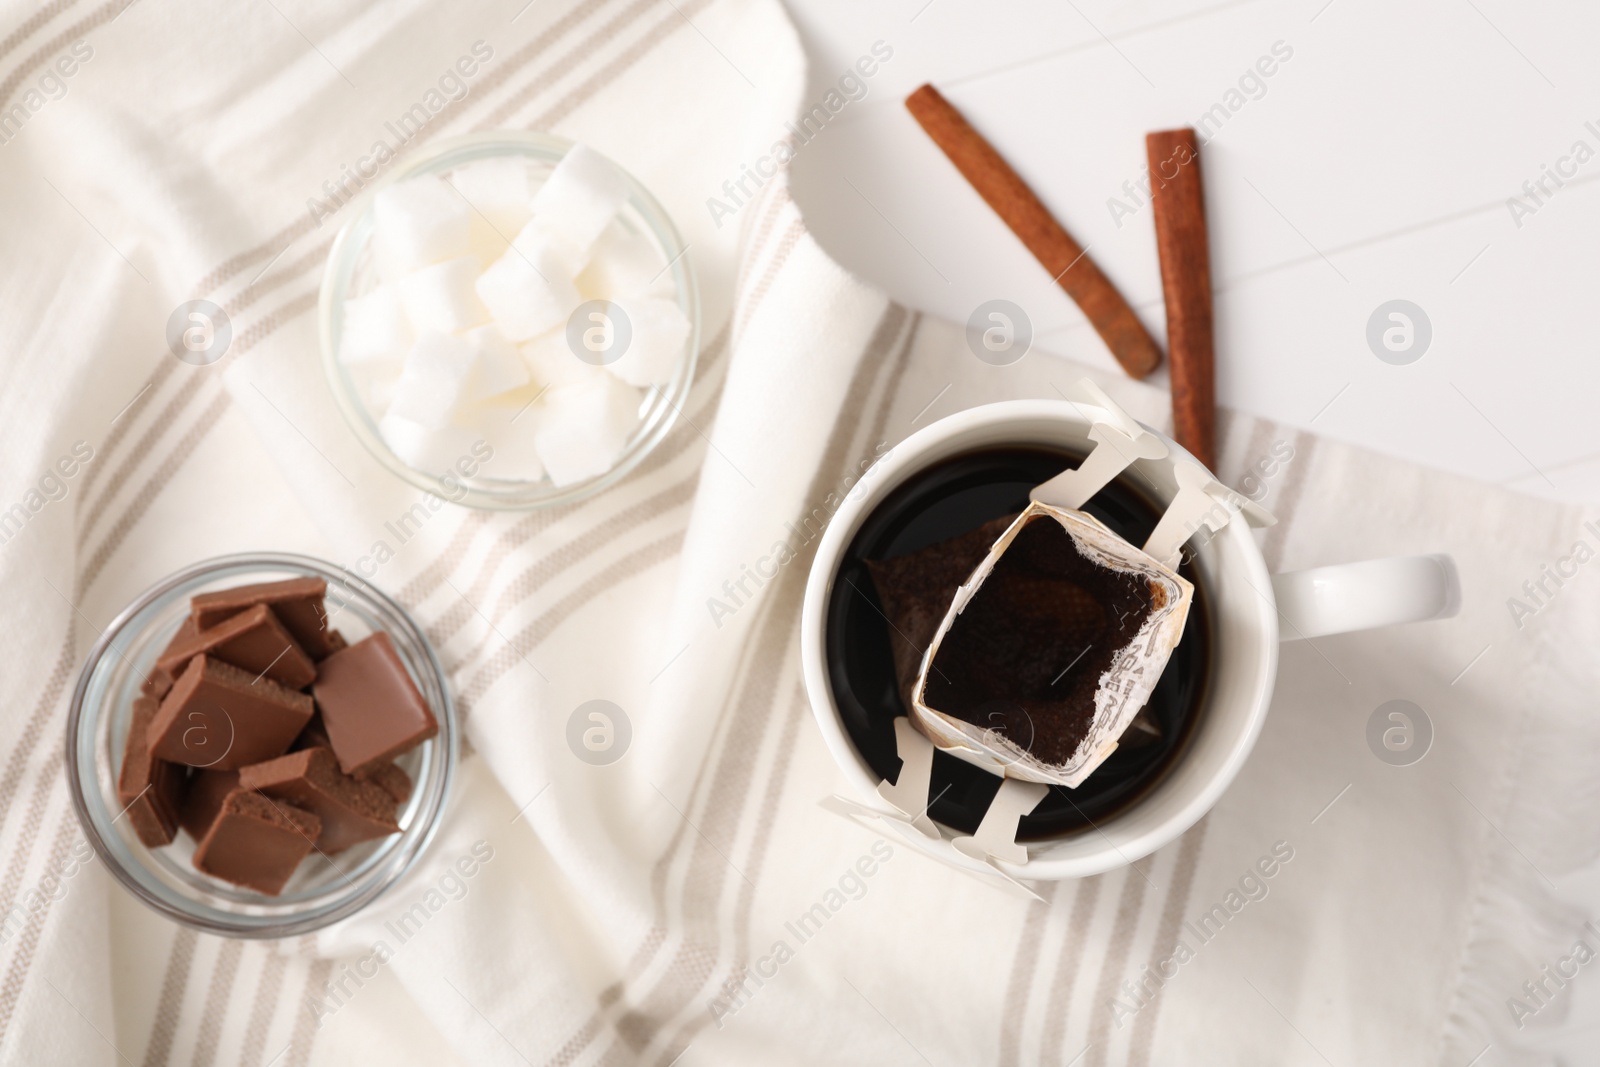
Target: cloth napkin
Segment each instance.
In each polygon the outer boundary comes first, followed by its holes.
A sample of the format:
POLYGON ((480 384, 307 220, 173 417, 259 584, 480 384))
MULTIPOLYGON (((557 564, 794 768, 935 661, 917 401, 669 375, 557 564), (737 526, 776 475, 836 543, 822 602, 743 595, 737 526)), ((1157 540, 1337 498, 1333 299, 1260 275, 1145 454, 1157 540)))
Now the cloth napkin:
MULTIPOLYGON (((901 307, 837 267, 809 234, 783 174, 737 183, 811 107, 797 34, 771 0, 501 4, 101 5, 65 1, 6 16, 4 104, 26 111, 0 150, 9 239, 1 267, 0 508, 22 507, 0 546, 4 766, 0 773, 0 1059, 7 1063, 784 1064, 1535 1063, 1580 993, 1575 944, 1600 945, 1580 892, 1595 879, 1596 621, 1574 545, 1600 546, 1595 514, 1515 496, 1224 411, 1219 474, 1234 486, 1253 476, 1281 522, 1259 535, 1274 570, 1432 550, 1457 558, 1465 601, 1455 620, 1285 645, 1270 719, 1249 763, 1212 813, 1175 843, 1126 869, 1012 898, 834 815, 819 802, 847 788, 822 744, 797 673, 799 603, 816 537, 851 478, 910 432, 956 410, 1009 397, 1055 397, 1086 371, 1040 352, 1002 369, 974 359, 960 328, 901 307), (383 539, 393 551, 374 578, 422 621, 450 672, 468 744, 441 834, 408 878, 359 916, 313 937, 257 944, 206 937, 154 917, 112 883, 82 841, 61 773, 65 706, 87 644, 124 603, 177 566, 231 550, 303 550, 353 568, 383 539), (342 424, 319 371, 315 290, 340 211, 385 124, 434 92, 442 104, 404 149, 476 128, 543 128, 592 143, 646 181, 680 224, 702 289, 704 326, 697 384, 673 432, 632 477, 584 504, 519 515, 439 508, 402 544, 384 526, 424 500, 378 467, 342 424), (201 297, 226 309, 233 340, 217 365, 180 364, 161 343, 170 309, 201 297), (1396 698, 1422 707, 1433 730, 1427 757, 1403 768, 1379 760, 1367 741, 1369 719, 1396 698), (621 759, 596 766, 568 740, 581 704, 610 701, 621 759), (493 53, 471 79, 443 79, 481 40, 493 53), (793 559, 756 568, 783 541, 793 559)), ((1144 422, 1168 426, 1164 392, 1104 376, 1098 382, 1144 422)))

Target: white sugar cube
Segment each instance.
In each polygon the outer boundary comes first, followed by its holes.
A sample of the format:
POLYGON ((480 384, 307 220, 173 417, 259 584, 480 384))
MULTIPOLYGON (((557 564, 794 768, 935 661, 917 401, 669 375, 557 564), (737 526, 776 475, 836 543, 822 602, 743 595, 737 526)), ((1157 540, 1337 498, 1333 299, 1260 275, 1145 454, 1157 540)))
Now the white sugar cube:
POLYGON ((483 426, 486 440, 492 443, 493 454, 484 464, 484 472, 488 477, 512 481, 534 482, 544 478, 545 469, 536 449, 537 430, 546 409, 532 396, 525 398, 509 395, 478 406, 481 412, 473 424, 483 426))
POLYGON ((476 279, 476 293, 506 337, 514 341, 524 341, 563 324, 581 299, 568 271, 552 247, 538 235, 525 229, 511 248, 476 279))
POLYGON ((490 314, 478 297, 475 284, 479 276, 480 261, 474 256, 464 256, 423 268, 405 277, 400 283, 401 294, 412 326, 419 334, 424 332, 455 333, 486 322, 490 314))
POLYGON ((581 143, 571 148, 534 195, 531 203, 534 222, 559 250, 573 272, 579 271, 589 257, 590 248, 620 210, 628 195, 628 181, 623 172, 602 155, 581 143))
POLYGON ((375 418, 380 418, 390 407, 400 375, 403 371, 404 360, 403 355, 371 360, 348 366, 347 373, 366 409, 375 418))
POLYGON ((519 350, 535 381, 542 386, 556 387, 581 383, 606 374, 601 368, 579 359, 569 346, 565 328, 546 333, 523 344, 519 350))
POLYGON ((543 398, 544 410, 535 434, 536 450, 555 486, 566 486, 601 474, 613 467, 640 420, 641 392, 609 376, 603 375, 578 383, 550 389, 543 398))
POLYGON ((428 428, 439 428, 449 422, 456 407, 465 394, 477 360, 477 350, 464 339, 440 334, 428 333, 420 336, 406 357, 388 413, 428 428))
POLYGON ((460 458, 474 456, 473 446, 479 439, 479 435, 468 429, 450 424, 435 427, 425 426, 391 411, 379 423, 379 433, 394 454, 410 466, 434 474, 443 474, 453 470, 460 458))
POLYGON ((495 325, 490 324, 468 331, 463 338, 474 351, 474 367, 464 395, 468 400, 478 400, 507 392, 529 384, 530 373, 515 344, 508 340, 495 325))
POLYGON ((659 298, 643 298, 616 304, 628 317, 632 335, 621 356, 605 365, 605 370, 634 386, 660 385, 670 380, 683 354, 691 329, 691 323, 676 302, 659 298))
POLYGON ((529 166, 522 158, 495 157, 478 161, 454 170, 447 180, 470 206, 473 223, 485 225, 490 231, 502 235, 500 243, 501 250, 531 219, 531 187, 529 166))
POLYGON ((587 264, 575 281, 584 298, 619 301, 647 295, 670 295, 674 281, 665 258, 650 239, 613 222, 594 244, 587 264))
POLYGON ((466 255, 469 250, 470 209, 462 197, 437 177, 425 176, 399 182, 382 189, 374 199, 374 237, 381 260, 387 261, 391 269, 405 274, 427 265, 466 255))
POLYGON ((347 299, 343 305, 339 351, 341 360, 349 365, 402 357, 409 349, 414 339, 414 334, 397 289, 390 285, 382 285, 363 296, 347 299))

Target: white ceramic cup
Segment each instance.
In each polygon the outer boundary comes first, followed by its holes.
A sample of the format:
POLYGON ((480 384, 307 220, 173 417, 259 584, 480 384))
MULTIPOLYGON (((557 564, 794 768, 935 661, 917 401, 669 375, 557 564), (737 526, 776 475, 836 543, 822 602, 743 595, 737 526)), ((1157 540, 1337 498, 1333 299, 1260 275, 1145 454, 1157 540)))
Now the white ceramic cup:
MULTIPOLYGON (((1016 879, 1054 880, 1098 874, 1130 863, 1174 840, 1205 814, 1237 775, 1261 731, 1273 690, 1280 641, 1450 616, 1459 608, 1459 587, 1454 565, 1447 556, 1398 557, 1269 576, 1261 553, 1242 516, 1237 516, 1201 546, 1189 545, 1212 606, 1212 656, 1208 685, 1195 730, 1173 767, 1149 794, 1091 831, 1030 843, 1028 864, 996 863, 1016 879)), ((826 660, 825 625, 840 563, 861 525, 887 495, 913 475, 944 460, 982 448, 1044 446, 1086 454, 1095 446, 1087 431, 1106 414, 1089 404, 1025 399, 965 410, 924 428, 893 448, 850 492, 823 534, 808 580, 801 628, 802 670, 812 708, 827 745, 861 799, 883 807, 876 790, 881 780, 851 742, 835 701, 826 660)), ((1164 506, 1176 495, 1171 459, 1189 454, 1163 435, 1173 455, 1163 460, 1138 460, 1121 475, 1164 506)), ((955 833, 943 826, 938 841, 913 832, 903 835, 910 844, 954 866, 973 868, 977 864, 950 845, 955 833)))

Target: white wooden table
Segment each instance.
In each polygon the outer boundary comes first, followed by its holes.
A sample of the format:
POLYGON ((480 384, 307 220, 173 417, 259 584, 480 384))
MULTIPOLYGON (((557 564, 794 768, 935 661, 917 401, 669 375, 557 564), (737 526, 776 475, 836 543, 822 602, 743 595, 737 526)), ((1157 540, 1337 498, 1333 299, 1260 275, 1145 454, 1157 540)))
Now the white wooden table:
POLYGON ((1593 237, 1600 227, 1600 74, 1591 52, 1600 35, 1600 8, 1574 3, 1527 5, 1504 0, 1122 0, 882 0, 786 0, 810 52, 815 103, 880 39, 894 54, 793 162, 795 192, 822 244, 846 266, 912 306, 963 322, 980 302, 1000 296, 1024 307, 1035 329, 1035 348, 1110 368, 1115 363, 1081 314, 928 141, 900 104, 911 88, 932 80, 997 147, 1121 288, 1159 340, 1166 335, 1151 214, 1123 188, 1144 169, 1144 132, 1208 120, 1204 160, 1216 295, 1219 403, 1431 466, 1552 498, 1600 503, 1600 361, 1596 357, 1593 237), (1421 357, 1401 366, 1379 360, 1367 340, 1368 320, 1381 305, 1399 298, 1422 308, 1433 337, 1421 357))

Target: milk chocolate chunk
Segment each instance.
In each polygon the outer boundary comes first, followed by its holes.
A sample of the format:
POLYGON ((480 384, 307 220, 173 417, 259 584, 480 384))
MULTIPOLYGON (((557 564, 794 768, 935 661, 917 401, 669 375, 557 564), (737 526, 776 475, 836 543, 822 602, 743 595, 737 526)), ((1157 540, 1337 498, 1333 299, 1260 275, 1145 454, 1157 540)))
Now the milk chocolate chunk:
POLYGON ((376 784, 392 797, 396 804, 403 804, 410 798, 413 788, 413 784, 408 774, 394 762, 385 761, 370 766, 355 776, 360 780, 376 784))
POLYGON ((240 769, 240 787, 292 803, 321 819, 321 832, 316 845, 321 852, 332 854, 363 841, 399 832, 395 819, 396 801, 385 789, 342 773, 330 749, 315 747, 240 769))
POLYGON ((195 842, 203 840, 220 813, 225 798, 238 788, 239 771, 207 769, 196 770, 190 777, 187 791, 179 815, 179 823, 195 842))
POLYGON ((314 659, 320 659, 331 652, 325 605, 326 580, 310 577, 249 585, 197 595, 191 599, 191 608, 201 630, 210 628, 249 608, 259 605, 269 606, 303 650, 314 659))
POLYGON ((193 766, 229 770, 270 759, 284 753, 309 720, 314 709, 311 697, 206 655, 198 655, 191 660, 158 708, 149 726, 150 749, 158 758, 193 766))
POLYGON ((1054 520, 1037 518, 1024 526, 944 637, 928 673, 925 702, 945 714, 974 725, 995 730, 1047 764, 1066 764, 1094 724, 1098 683, 1118 653, 1135 638, 1158 599, 1149 582, 1136 575, 1102 566, 1083 555, 1067 532, 1054 520))
POLYGON ((437 721, 406 669, 386 633, 378 632, 320 662, 313 693, 332 747, 342 770, 348 774, 357 773, 406 751, 437 734, 437 721))
POLYGON ((314 815, 285 802, 241 789, 230 793, 223 801, 220 812, 192 857, 196 870, 267 895, 278 895, 308 853, 321 830, 321 821, 314 815))
POLYGON ((174 674, 160 665, 160 661, 170 656, 173 651, 191 639, 198 631, 192 614, 186 617, 160 656, 141 686, 141 691, 147 696, 160 700, 172 686, 174 679, 174 674))
MULTIPOLYGON (((369 765, 353 776, 361 781, 375 783, 391 795, 397 804, 403 804, 409 799, 413 786, 408 774, 392 761, 382 761, 369 765)), ((293 744, 291 750, 297 752, 305 749, 319 747, 331 749, 331 743, 328 737, 319 712, 315 714, 293 744)))
POLYGON ((331 748, 331 744, 324 726, 320 712, 315 712, 307 724, 291 745, 291 752, 316 747, 331 748))
POLYGON ((316 670, 311 660, 266 605, 256 605, 212 627, 200 629, 186 640, 171 647, 157 661, 158 668, 166 670, 176 678, 195 655, 205 654, 257 675, 264 675, 293 689, 303 688, 315 678, 316 670))
POLYGON ((159 847, 173 841, 184 796, 186 770, 183 766, 153 757, 149 750, 147 736, 149 725, 158 707, 157 700, 141 696, 134 701, 131 720, 118 781, 118 796, 126 815, 142 843, 149 847, 159 847))

